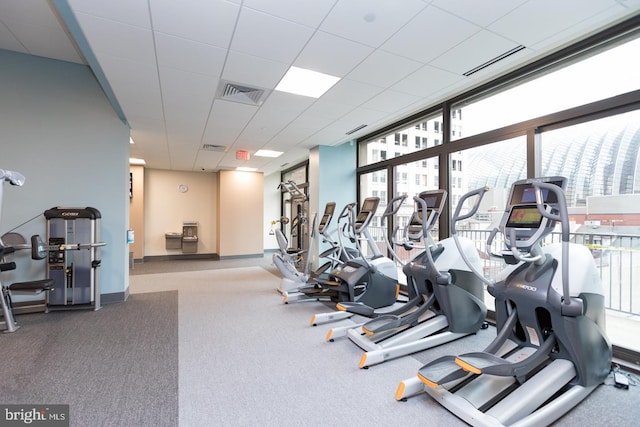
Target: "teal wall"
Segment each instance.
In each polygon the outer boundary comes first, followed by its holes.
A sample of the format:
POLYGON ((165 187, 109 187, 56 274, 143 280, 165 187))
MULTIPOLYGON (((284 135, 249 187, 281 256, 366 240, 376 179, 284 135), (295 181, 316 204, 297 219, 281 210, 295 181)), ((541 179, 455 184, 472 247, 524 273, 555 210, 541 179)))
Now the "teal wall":
MULTIPOLYGON (((23 187, 4 186, 4 200, 0 222, 0 235, 12 229, 28 238, 32 234, 45 235, 44 211, 54 206, 93 207, 102 213, 101 239, 108 244, 102 250, 101 281, 103 300, 122 299, 128 290, 128 248, 126 242, 126 231, 129 221, 129 200, 128 196, 129 174, 129 128, 118 117, 88 67, 81 65, 0 50, 0 168, 19 171, 27 178, 23 187), (28 224, 19 225, 33 218, 28 224)), ((16 257, 20 267, 10 276, 3 276, 3 280, 24 280, 42 278, 45 273, 44 261, 31 262, 25 251, 16 257)))
MULTIPOLYGON (((319 219, 327 202, 336 202, 336 214, 329 229, 335 229, 338 215, 345 205, 356 201, 356 154, 357 143, 349 142, 338 146, 317 146, 311 150, 309 159, 310 203, 309 211, 312 213, 317 212, 319 219)), ((323 245, 316 238, 316 243, 311 249, 311 258, 315 268, 323 260, 317 260, 317 254, 329 246, 323 245)))

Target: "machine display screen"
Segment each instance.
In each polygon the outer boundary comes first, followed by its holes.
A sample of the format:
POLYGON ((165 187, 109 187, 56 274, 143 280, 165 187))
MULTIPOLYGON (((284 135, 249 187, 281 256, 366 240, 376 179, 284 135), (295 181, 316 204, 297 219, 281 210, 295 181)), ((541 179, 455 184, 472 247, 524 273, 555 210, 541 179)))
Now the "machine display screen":
POLYGON ((376 210, 377 206, 376 199, 368 198, 363 202, 362 211, 366 211, 373 212, 376 210))
POLYGON ((434 207, 438 206, 438 197, 436 196, 430 196, 428 197, 422 197, 422 198, 425 202, 427 206, 427 208, 436 208, 434 207))
POLYGON ((321 219, 319 226, 320 229, 324 229, 324 228, 329 221, 331 217, 331 215, 326 215, 325 213, 321 219))
POLYGON ((419 197, 425 201, 427 208, 432 209, 440 207, 442 201, 443 193, 441 192, 432 192, 428 191, 420 194, 419 197))
POLYGON ((325 208, 325 211, 322 217, 319 226, 319 230, 323 230, 330 221, 332 219, 335 209, 335 203, 328 203, 325 208))
MULTIPOLYGON (((421 210, 419 210, 415 212, 411 218, 410 223, 412 225, 422 225, 423 217, 423 211, 421 210)), ((429 215, 429 211, 427 211, 426 215, 427 219, 429 215)))
POLYGON ((360 213, 359 213, 356 219, 356 223, 359 224, 360 224, 366 221, 369 215, 370 211, 364 211, 360 213))
POLYGON ((335 203, 328 203, 325 208, 325 212, 324 215, 333 216, 335 209, 335 203))
MULTIPOLYGON (((536 189, 531 183, 525 183, 514 186, 510 202, 511 205, 514 205, 526 203, 536 203, 536 189)), ((546 189, 541 189, 544 204, 552 204, 558 202, 556 194, 546 189)), ((550 181, 547 183, 556 185, 562 188, 564 182, 558 181, 550 181)))
POLYGON ((513 206, 509 215, 506 225, 506 227, 513 228, 537 228, 541 225, 542 217, 536 206, 513 206))

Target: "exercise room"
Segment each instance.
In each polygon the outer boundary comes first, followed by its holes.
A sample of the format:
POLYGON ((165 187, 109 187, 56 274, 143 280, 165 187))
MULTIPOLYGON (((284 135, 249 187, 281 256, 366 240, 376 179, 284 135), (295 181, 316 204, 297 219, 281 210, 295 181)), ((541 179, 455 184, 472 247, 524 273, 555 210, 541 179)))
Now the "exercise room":
POLYGON ((640 2, 633 0, 504 1, 386 0, 36 0, 0 2, 0 178, 0 358, 5 365, 0 390, 0 424, 44 426, 419 426, 533 426, 636 425, 640 394, 640 93, 640 2))

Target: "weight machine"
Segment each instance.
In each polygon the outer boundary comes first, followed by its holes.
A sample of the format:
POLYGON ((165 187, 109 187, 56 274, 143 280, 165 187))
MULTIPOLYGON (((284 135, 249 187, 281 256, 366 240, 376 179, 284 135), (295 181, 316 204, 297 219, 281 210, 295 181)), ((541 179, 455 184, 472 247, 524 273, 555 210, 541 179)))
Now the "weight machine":
POLYGON ((79 208, 56 207, 43 212, 47 222, 47 244, 43 248, 48 251, 47 264, 47 277, 53 279, 54 283, 47 295, 47 306, 49 310, 54 310, 78 308, 86 308, 97 310, 101 308, 100 297, 100 248, 107 244, 100 241, 100 228, 101 214, 97 209, 90 207, 79 208))
POLYGON ((290 219, 285 215, 280 219, 281 229, 286 237, 285 228, 286 224, 290 222, 290 229, 287 252, 296 255, 296 264, 299 270, 303 269, 307 261, 310 237, 308 210, 309 198, 299 186, 294 181, 290 180, 289 181, 280 183, 277 187, 284 193, 289 193, 290 198, 284 202, 290 203, 290 219))

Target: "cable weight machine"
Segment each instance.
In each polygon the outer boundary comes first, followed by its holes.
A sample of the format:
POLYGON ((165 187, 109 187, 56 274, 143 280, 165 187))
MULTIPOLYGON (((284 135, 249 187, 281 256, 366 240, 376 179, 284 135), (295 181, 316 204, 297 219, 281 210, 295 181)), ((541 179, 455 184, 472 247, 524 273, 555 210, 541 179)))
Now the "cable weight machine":
POLYGON ((48 252, 47 261, 47 277, 55 281, 47 295, 46 302, 48 310, 87 309, 97 310, 101 308, 100 297, 100 268, 101 261, 100 248, 107 244, 100 241, 100 229, 101 213, 96 209, 91 207, 79 208, 56 207, 43 212, 47 221, 46 230, 46 236, 47 244, 39 243, 40 249, 48 252))

